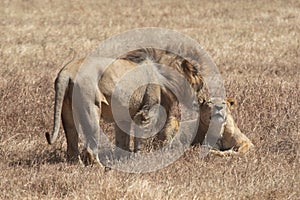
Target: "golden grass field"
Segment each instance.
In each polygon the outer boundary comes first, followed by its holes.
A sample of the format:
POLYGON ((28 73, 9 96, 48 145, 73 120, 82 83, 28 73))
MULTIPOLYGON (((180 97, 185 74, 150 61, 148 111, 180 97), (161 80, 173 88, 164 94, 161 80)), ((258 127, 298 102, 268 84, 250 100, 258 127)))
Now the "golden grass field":
POLYGON ((19 1, 0 1, 0 43, 1 47, 0 58, 0 199, 299 199, 300 195, 300 51, 300 4, 299 0, 233 1, 178 1, 106 1, 102 0, 78 1, 47 1, 21 0, 19 1), (62 128, 58 141, 52 146, 47 144, 44 134, 52 129, 53 121, 54 91, 54 80, 62 65, 69 60, 70 48, 76 49, 78 57, 87 55, 91 51, 102 41, 118 33, 135 28, 152 26, 172 29, 196 39, 212 57, 224 78, 227 96, 236 98, 238 102, 233 114, 240 128, 255 144, 255 149, 245 155, 224 157, 210 155, 200 160, 198 147, 191 148, 178 160, 167 167, 155 172, 143 174, 132 174, 113 170, 105 171, 100 168, 68 164, 65 158, 66 142, 62 128))

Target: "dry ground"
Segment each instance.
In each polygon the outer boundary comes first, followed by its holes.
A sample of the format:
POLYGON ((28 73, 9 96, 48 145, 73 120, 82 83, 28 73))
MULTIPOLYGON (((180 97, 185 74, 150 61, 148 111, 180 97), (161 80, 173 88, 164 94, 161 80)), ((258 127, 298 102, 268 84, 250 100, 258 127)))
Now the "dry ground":
POLYGON ((300 140, 299 126, 300 108, 300 2, 296 0, 268 1, 174 1, 80 1, 24 1, 0 1, 0 8, 0 117, 0 199, 298 199, 300 195, 300 162, 299 158, 300 140), (233 114, 242 131, 252 140, 257 148, 246 155, 223 158, 212 156, 199 160, 199 148, 192 148, 173 164, 159 171, 145 174, 129 174, 113 170, 106 172, 94 167, 84 167, 67 164, 65 160, 66 144, 62 129, 58 142, 53 146, 48 146, 43 133, 52 129, 54 93, 53 82, 62 64, 68 60, 69 48, 75 48, 80 56, 88 54, 100 41, 121 32, 135 27, 156 26, 174 29, 195 39, 208 51, 218 66, 224 78, 228 96, 236 97, 239 103, 233 114))

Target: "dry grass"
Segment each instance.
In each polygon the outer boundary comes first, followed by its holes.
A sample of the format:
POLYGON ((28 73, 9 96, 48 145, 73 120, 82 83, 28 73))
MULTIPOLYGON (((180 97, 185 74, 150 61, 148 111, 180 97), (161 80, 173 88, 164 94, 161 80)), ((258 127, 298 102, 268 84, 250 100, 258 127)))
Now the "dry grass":
POLYGON ((68 3, 68 1, 0 1, 0 47, 0 157, 0 199, 297 199, 300 195, 300 152, 299 118, 300 114, 300 54, 300 4, 298 0, 280 1, 191 1, 183 3, 183 1, 121 1, 113 3, 109 1, 85 1, 68 3), (242 131, 247 134, 257 147, 247 155, 222 158, 211 156, 199 160, 199 148, 191 149, 173 164, 159 171, 145 174, 130 174, 112 170, 107 172, 94 167, 83 167, 67 164, 65 160, 66 141, 61 130, 61 137, 54 146, 48 146, 43 133, 52 129, 53 102, 54 96, 53 81, 61 66, 68 58, 69 48, 75 48, 80 55, 85 55, 98 45, 100 41, 121 32, 135 27, 156 26, 170 28, 191 36, 198 41, 210 54, 223 74, 228 95, 238 98, 239 104, 233 113, 242 131))

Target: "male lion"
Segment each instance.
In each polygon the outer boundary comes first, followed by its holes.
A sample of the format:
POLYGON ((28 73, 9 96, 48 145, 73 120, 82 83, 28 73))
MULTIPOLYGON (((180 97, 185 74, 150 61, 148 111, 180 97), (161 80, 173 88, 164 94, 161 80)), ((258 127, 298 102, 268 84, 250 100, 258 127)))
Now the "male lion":
MULTIPOLYGON (((160 104, 166 109, 167 121, 162 130, 157 134, 164 138, 165 132, 171 129, 175 125, 170 118, 170 111, 172 107, 177 105, 176 95, 180 95, 188 99, 201 90, 203 86, 203 81, 201 73, 199 69, 193 65, 186 59, 163 50, 149 49, 141 49, 129 53, 117 59, 108 66, 100 78, 97 88, 92 90, 85 85, 80 85, 84 88, 92 91, 85 91, 86 98, 89 102, 88 106, 90 115, 87 122, 97 130, 82 134, 86 137, 87 143, 86 150, 92 162, 100 163, 97 152, 97 142, 99 142, 99 121, 101 116, 107 122, 116 122, 112 112, 111 104, 113 91, 118 83, 119 79, 131 70, 135 69, 144 64, 149 65, 152 69, 153 77, 159 80, 161 84, 150 84, 139 87, 134 91, 130 98, 129 105, 130 121, 122 121, 122 127, 115 123, 115 142, 117 147, 126 151, 130 151, 129 146, 130 135, 127 133, 130 132, 131 118, 135 123, 141 125, 147 129, 151 123, 155 125, 159 122, 158 118, 159 112, 153 112, 155 105, 160 104), (171 68, 177 73, 170 73, 157 63, 171 68), (182 90, 185 84, 184 80, 189 84, 189 88, 182 90), (180 79, 177 74, 185 78, 180 79), (172 92, 169 88, 173 88, 172 92)), ((47 131, 46 136, 49 145, 56 141, 60 124, 60 115, 62 118, 63 125, 67 140, 67 158, 71 161, 77 161, 79 157, 78 140, 78 133, 75 124, 72 104, 73 100, 73 89, 75 86, 75 80, 81 66, 85 59, 81 59, 68 63, 59 73, 55 82, 55 100, 54 123, 53 132, 51 136, 47 131)), ((141 142, 135 142, 134 151, 140 150, 141 146, 141 142)), ((118 103, 122 106, 122 101, 118 103)))

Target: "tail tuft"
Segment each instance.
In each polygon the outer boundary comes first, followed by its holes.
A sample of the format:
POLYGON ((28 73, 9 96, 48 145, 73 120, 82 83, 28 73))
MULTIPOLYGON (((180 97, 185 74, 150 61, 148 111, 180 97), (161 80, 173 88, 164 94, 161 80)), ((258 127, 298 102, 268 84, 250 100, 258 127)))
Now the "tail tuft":
POLYGON ((50 133, 48 131, 47 133, 46 131, 45 136, 49 145, 53 144, 51 142, 51 140, 50 133))

